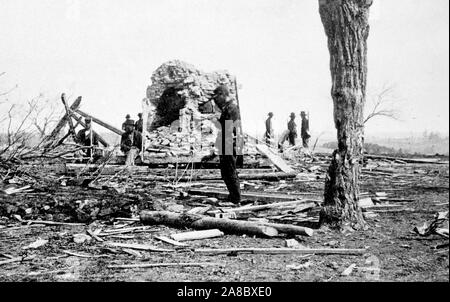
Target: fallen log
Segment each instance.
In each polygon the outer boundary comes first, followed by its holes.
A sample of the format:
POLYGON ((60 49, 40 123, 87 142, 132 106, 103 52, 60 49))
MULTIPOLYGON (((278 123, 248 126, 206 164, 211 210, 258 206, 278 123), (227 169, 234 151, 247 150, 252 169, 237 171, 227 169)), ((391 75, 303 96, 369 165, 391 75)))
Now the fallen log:
POLYGON ((294 225, 278 223, 268 223, 262 222, 261 225, 263 225, 274 228, 279 232, 284 233, 290 235, 300 235, 312 237, 314 233, 313 229, 294 225))
POLYGON ((306 248, 302 249, 296 248, 230 248, 218 249, 207 248, 203 249, 195 249, 194 251, 198 253, 213 254, 228 254, 232 253, 237 254, 237 253, 260 254, 330 254, 353 255, 362 255, 366 253, 366 249, 335 249, 313 248, 306 248))
POLYGON ((206 239, 220 237, 224 235, 224 233, 217 229, 213 229, 209 230, 197 231, 181 233, 173 234, 170 236, 173 240, 180 241, 188 241, 193 240, 206 239))
POLYGON ((254 235, 262 237, 273 237, 278 235, 278 231, 274 228, 250 222, 226 219, 215 218, 204 216, 189 214, 181 214, 164 211, 142 211, 140 217, 142 223, 150 224, 166 225, 176 227, 189 227, 195 229, 210 229, 215 228, 227 233, 240 234, 254 235))

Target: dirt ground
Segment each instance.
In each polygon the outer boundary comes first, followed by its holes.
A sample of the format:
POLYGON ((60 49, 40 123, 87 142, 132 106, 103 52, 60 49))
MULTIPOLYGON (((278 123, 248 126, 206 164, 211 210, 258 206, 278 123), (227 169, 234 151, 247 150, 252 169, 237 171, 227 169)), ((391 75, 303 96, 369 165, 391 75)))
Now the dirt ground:
MULTIPOLYGON (((295 237, 302 245, 312 248, 368 248, 365 255, 268 255, 255 254, 217 255, 198 254, 193 252, 194 248, 261 247, 285 247, 286 236, 268 239, 245 236, 229 235, 220 238, 191 241, 187 248, 171 252, 157 252, 139 251, 140 255, 133 255, 116 248, 107 247, 104 243, 93 239, 82 243, 74 243, 73 234, 86 233, 87 229, 110 229, 114 227, 113 219, 97 220, 87 226, 56 226, 26 225, 5 214, 0 221, 0 261, 19 256, 34 256, 33 259, 0 265, 0 281, 244 281, 317 281, 322 282, 333 281, 449 281, 449 256, 448 239, 435 235, 422 237, 412 232, 414 227, 433 220, 436 212, 448 211, 449 191, 449 166, 417 164, 403 169, 403 173, 408 170, 408 176, 400 179, 383 175, 363 176, 361 192, 387 192, 394 197, 415 200, 405 204, 405 211, 379 212, 373 217, 367 217, 369 229, 358 231, 335 231, 324 227, 317 229, 312 237, 295 237), (217 265, 194 267, 165 267, 122 269, 107 268, 108 265, 162 262, 213 262, 217 265), (48 240, 47 244, 35 249, 23 249, 40 238, 48 240), (349 276, 342 276, 342 272, 353 263, 357 266, 349 276), (69 255, 62 251, 69 251, 79 256, 69 255)), ((152 208, 158 197, 152 193, 156 184, 152 183, 137 191, 112 194, 110 190, 94 190, 77 186, 62 187, 53 191, 30 194, 0 195, 0 203, 49 203, 53 200, 65 198, 68 203, 85 198, 104 198, 114 203, 126 200, 135 200, 148 203, 148 208, 152 208)), ((149 231, 124 234, 107 240, 116 242, 149 244, 159 248, 170 249, 175 247, 154 238, 155 234, 164 235, 183 231, 163 226, 151 226, 149 231)), ((315 181, 307 182, 286 181, 287 187, 279 192, 310 192, 320 199, 324 178, 315 181)), ((186 205, 185 201, 173 197, 172 201, 186 205)), ((141 222, 135 222, 130 226, 140 226, 141 222)), ((276 187, 279 183, 274 183, 266 187, 276 187)))

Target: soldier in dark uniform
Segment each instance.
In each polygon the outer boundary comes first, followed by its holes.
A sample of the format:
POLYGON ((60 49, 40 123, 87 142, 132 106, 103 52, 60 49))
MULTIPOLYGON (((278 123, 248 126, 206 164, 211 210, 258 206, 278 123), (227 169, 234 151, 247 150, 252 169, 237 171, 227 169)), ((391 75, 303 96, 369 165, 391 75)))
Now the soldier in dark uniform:
MULTIPOLYGON (((79 131, 76 136, 75 139, 76 143, 81 145, 90 147, 94 146, 99 146, 99 139, 98 134, 93 131, 92 128, 92 122, 91 118, 85 118, 85 128, 79 131)), ((92 153, 92 149, 87 149, 83 152, 87 157, 91 157, 92 154, 97 159, 101 156, 96 153, 97 152, 92 153)))
POLYGON ((295 146, 296 142, 295 141, 297 137, 297 126, 295 122, 295 113, 291 113, 290 117, 291 119, 288 123, 288 128, 289 132, 288 137, 289 143, 291 146, 295 146))
POLYGON ((142 113, 138 113, 138 115, 139 119, 136 121, 135 126, 135 130, 139 131, 141 134, 143 130, 143 124, 142 113))
POLYGON ((126 157, 126 165, 134 165, 135 159, 140 152, 142 148, 142 137, 141 133, 134 129, 135 125, 135 121, 130 119, 124 123, 125 125, 125 132, 121 138, 121 151, 125 153, 126 157))
MULTIPOLYGON (((130 114, 127 114, 125 118, 126 118, 125 122, 122 123, 122 130, 125 131, 125 129, 127 122, 131 120, 130 118, 131 118, 130 114)), ((134 121, 133 122, 134 124, 134 121)))
POLYGON ((302 123, 301 126, 301 133, 302 143, 304 148, 308 148, 309 146, 309 140, 311 136, 309 130, 309 119, 304 111, 302 111, 301 114, 302 123))
POLYGON ((221 85, 215 89, 212 98, 221 111, 221 115, 219 119, 221 135, 218 138, 220 143, 218 144, 221 175, 228 189, 229 193, 228 200, 234 203, 239 204, 241 201, 240 185, 237 170, 236 162, 237 156, 242 154, 242 146, 243 142, 239 133, 240 114, 237 105, 229 97, 230 94, 227 86, 221 85))
POLYGON ((272 125, 272 119, 274 114, 271 112, 267 115, 269 116, 266 120, 265 124, 266 128, 265 137, 266 143, 267 145, 271 145, 273 141, 274 137, 274 133, 272 125))

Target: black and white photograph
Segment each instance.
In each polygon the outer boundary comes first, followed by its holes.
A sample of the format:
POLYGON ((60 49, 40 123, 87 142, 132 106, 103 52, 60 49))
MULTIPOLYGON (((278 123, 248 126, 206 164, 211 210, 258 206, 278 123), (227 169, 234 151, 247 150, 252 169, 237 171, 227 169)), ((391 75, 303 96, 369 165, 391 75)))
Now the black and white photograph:
POLYGON ((163 292, 166 297, 194 297, 204 301, 218 297, 277 297, 282 291, 275 284, 338 283, 376 283, 449 283, 449 0, 23 0, 0 0, 0 283, 82 283, 140 282, 173 284, 163 292))

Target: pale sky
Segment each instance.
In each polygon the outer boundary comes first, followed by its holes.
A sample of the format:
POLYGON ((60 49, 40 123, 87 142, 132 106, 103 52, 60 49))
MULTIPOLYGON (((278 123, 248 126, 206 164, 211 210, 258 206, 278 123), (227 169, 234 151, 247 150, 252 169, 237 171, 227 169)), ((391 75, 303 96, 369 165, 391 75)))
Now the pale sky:
MULTIPOLYGON (((267 112, 274 111, 276 133, 284 130, 290 112, 310 111, 312 133, 334 132, 330 86, 329 57, 325 34, 320 19, 317 0, 69 0, 0 0, 0 72, 7 72, 0 79, 0 92, 17 83, 19 87, 9 98, 17 100, 30 98, 42 92, 55 98, 65 91, 68 95, 83 96, 82 109, 119 127, 126 113, 135 116, 139 112, 152 72, 164 62, 175 59, 183 60, 205 71, 226 69, 236 75, 241 86, 240 100, 244 131, 252 133, 263 128, 267 112)), ((401 122, 385 119, 374 120, 366 128, 366 134, 433 131, 448 132, 449 128, 449 0, 375 0, 372 9, 369 43, 369 91, 376 91, 385 84, 394 84, 401 109, 401 122)))

